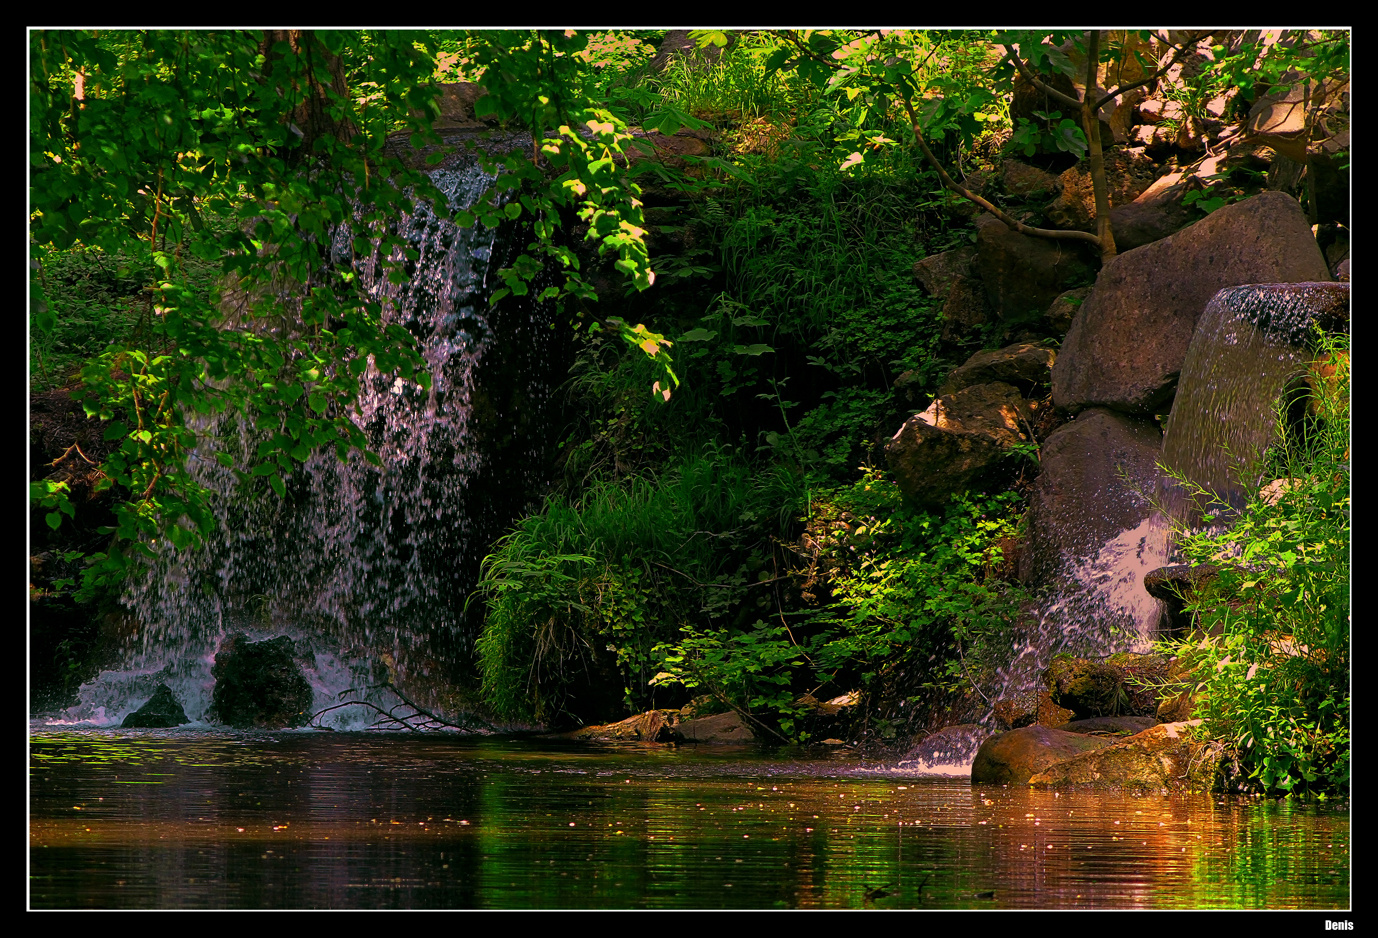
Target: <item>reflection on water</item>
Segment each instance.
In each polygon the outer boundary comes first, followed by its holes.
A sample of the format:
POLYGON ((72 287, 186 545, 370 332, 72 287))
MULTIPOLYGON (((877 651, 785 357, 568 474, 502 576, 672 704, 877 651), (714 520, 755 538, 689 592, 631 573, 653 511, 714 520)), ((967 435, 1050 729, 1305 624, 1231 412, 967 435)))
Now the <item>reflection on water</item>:
POLYGON ((593 748, 439 735, 291 733, 222 735, 183 731, 35 731, 30 738, 30 902, 33 908, 1284 908, 1341 909, 1350 907, 1348 808, 1282 804, 1213 796, 1058 793, 972 785, 965 779, 902 776, 848 754, 806 759, 736 748, 593 748))

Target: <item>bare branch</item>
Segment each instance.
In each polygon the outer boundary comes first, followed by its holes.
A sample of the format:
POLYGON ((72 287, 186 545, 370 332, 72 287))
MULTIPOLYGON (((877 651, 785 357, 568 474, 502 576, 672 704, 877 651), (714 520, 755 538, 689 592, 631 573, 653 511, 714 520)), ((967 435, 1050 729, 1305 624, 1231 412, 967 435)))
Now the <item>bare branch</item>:
POLYGON ((1076 98, 1068 95, 1044 83, 1021 59, 1013 50, 1011 46, 1002 46, 1000 47, 1005 50, 1005 54, 1012 62, 1024 78, 1046 94, 1070 106, 1080 108, 1082 102, 1076 98))
POLYGON ((1026 225, 1008 215, 991 203, 957 183, 948 175, 925 142, 911 101, 907 95, 901 98, 910 119, 915 138, 927 160, 935 169, 946 187, 986 210, 1009 227, 1025 235, 1054 239, 1076 240, 1085 241, 1101 246, 1101 240, 1096 234, 1075 230, 1042 229, 1026 225))
POLYGON ((1185 52, 1203 39, 1209 37, 1213 33, 1207 32, 1190 37, 1178 48, 1170 43, 1166 43, 1176 51, 1167 63, 1152 74, 1139 81, 1119 87, 1109 92, 1095 104, 1094 109, 1098 112, 1100 108, 1115 98, 1127 92, 1155 81, 1171 69, 1185 52))

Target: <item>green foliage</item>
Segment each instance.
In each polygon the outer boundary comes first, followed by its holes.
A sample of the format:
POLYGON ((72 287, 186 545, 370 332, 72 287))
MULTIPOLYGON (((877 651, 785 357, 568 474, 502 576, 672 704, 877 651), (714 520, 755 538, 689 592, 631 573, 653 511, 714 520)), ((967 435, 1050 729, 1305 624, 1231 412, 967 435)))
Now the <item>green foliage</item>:
POLYGON ((1088 146, 1084 132, 1075 119, 1062 117, 1061 111, 1054 110, 1050 112, 1035 111, 1034 115, 1042 121, 1042 125, 1021 117, 1010 141, 1011 147, 1029 156, 1044 152, 1068 152, 1079 160, 1085 156, 1088 146))
MULTIPOLYGON (((37 355, 79 356, 87 414, 108 421, 107 439, 122 441, 103 468, 105 483, 120 492, 111 547, 89 570, 95 579, 121 577, 129 554, 151 554, 157 540, 191 547, 211 525, 208 496, 186 469, 186 456, 198 442, 191 418, 228 411, 243 413, 264 436, 254 466, 237 469, 244 481, 284 494, 284 478, 321 446, 333 447, 341 459, 366 440, 349 416, 366 366, 427 385, 425 366, 407 329, 383 321, 382 305, 362 288, 359 270, 373 259, 390 283, 405 282, 406 246, 388 223, 424 197, 444 216, 448 205, 423 172, 408 169, 385 148, 389 132, 408 128, 413 144, 438 143, 428 127, 434 112, 435 36, 407 31, 264 33, 249 31, 34 31, 30 35, 31 292, 37 355), (66 290, 64 276, 84 259, 107 259, 142 282, 122 285, 113 304, 94 292, 66 290), (246 308, 227 314, 209 280, 230 273, 246 308), (343 227, 354 233, 349 263, 327 263, 327 248, 343 227)), ((517 157, 494 188, 513 191, 501 206, 496 191, 460 222, 496 225, 527 214, 536 240, 511 268, 497 272, 505 284, 494 295, 524 294, 547 258, 564 273, 546 297, 594 298, 571 251, 555 244, 560 210, 571 210, 638 289, 651 283, 636 188, 616 169, 626 128, 582 93, 584 34, 498 31, 465 34, 464 47, 490 92, 477 105, 481 114, 524 124, 542 141, 543 166, 517 157)), ((664 338, 641 325, 607 321, 608 327, 657 360, 666 391, 677 381, 664 338)))
POLYGON ((590 485, 575 504, 556 498, 502 539, 485 562, 478 594, 487 604, 487 619, 478 646, 484 694, 497 711, 509 717, 559 721, 579 703, 568 700, 579 682, 610 672, 622 682, 626 706, 634 710, 648 703, 654 644, 674 635, 686 621, 704 626, 735 615, 737 607, 759 595, 759 574, 771 560, 774 539, 784 536, 799 507, 799 483, 780 471, 758 472, 731 451, 708 449, 666 468, 656 480, 637 476, 590 485))
POLYGON ((1250 786, 1269 794, 1344 793, 1350 778, 1350 492, 1348 338, 1325 337, 1320 359, 1335 368, 1336 377, 1311 394, 1311 413, 1299 429, 1280 417, 1277 442, 1249 478, 1285 480, 1253 498, 1226 530, 1181 532, 1178 549, 1186 562, 1215 567, 1216 575, 1188 607, 1205 633, 1167 646, 1193 667, 1198 715, 1205 719, 1204 733, 1229 744, 1250 786))

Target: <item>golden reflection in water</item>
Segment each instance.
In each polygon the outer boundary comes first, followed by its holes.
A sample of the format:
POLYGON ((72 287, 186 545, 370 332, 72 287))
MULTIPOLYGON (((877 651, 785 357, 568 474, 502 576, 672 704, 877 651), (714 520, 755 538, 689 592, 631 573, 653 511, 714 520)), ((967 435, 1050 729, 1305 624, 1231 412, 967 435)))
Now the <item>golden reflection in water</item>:
POLYGON ((1065 792, 973 786, 963 779, 895 777, 858 762, 736 751, 563 748, 436 736, 272 734, 252 738, 127 734, 35 735, 31 748, 31 903, 34 907, 279 908, 1346 908, 1349 903, 1349 821, 1344 809, 1195 795, 1065 792))

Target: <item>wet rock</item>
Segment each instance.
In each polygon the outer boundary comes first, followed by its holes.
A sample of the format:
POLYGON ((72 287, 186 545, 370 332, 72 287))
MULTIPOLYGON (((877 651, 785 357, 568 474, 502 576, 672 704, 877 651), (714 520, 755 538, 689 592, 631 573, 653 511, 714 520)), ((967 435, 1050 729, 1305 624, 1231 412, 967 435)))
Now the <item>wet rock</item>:
POLYGON ((710 716, 700 717, 681 722, 676 729, 685 741, 709 743, 747 743, 755 741, 755 735, 737 712, 730 712, 710 716))
POLYGON ((160 684, 149 701, 135 711, 126 716, 121 724, 122 728, 159 728, 183 725, 190 722, 187 717, 183 708, 166 684, 160 684))
POLYGON ((1074 320, 1052 372, 1054 405, 1073 411, 1099 406, 1147 416, 1161 412, 1172 398, 1196 324, 1210 299, 1221 289, 1248 283, 1294 283, 1327 279, 1328 270, 1300 206, 1289 196, 1271 191, 1225 207, 1169 237, 1116 256, 1102 270, 1092 293, 1074 320))
POLYGON ((236 728, 283 728, 305 725, 311 717, 312 697, 311 688, 295 658, 293 642, 287 635, 255 643, 241 632, 228 637, 217 652, 212 670, 215 684, 208 716, 214 721, 236 728))
POLYGON ((910 417, 887 445, 886 457, 906 500, 921 510, 941 506, 955 492, 964 490, 991 472, 1008 448, 1026 438, 1021 428, 1030 420, 1032 412, 1017 388, 1000 382, 973 386, 937 398, 924 413, 910 417))
POLYGON ((965 774, 979 747, 991 734, 985 727, 972 723, 945 727, 931 734, 912 747, 898 763, 897 768, 929 773, 946 769, 960 770, 960 774, 965 774))
POLYGON ((1159 724, 1118 743, 1082 753, 1042 768, 1028 779, 1030 785, 1041 786, 1081 785, 1112 789, 1145 789, 1153 791, 1205 791, 1212 787, 1222 750, 1219 744, 1199 742, 1190 738, 1189 729, 1202 721, 1159 724))
POLYGON ((1088 561, 1120 533, 1140 528, 1154 512, 1150 497, 1156 491, 1159 474, 1157 467, 1162 441, 1161 431, 1152 423, 1099 408, 1086 411, 1051 434, 1041 447, 1041 473, 1031 491, 1028 516, 1028 534, 1019 569, 1020 580, 1033 587, 1052 585, 1065 571, 1067 564, 1088 561))
POLYGON ((680 711, 673 709, 659 709, 644 712, 614 723, 588 726, 567 733, 559 734, 561 738, 582 740, 664 742, 674 742, 683 738, 677 728, 681 719, 680 711))
POLYGON ((976 220, 978 228, 977 254, 974 270, 982 282, 991 309, 1002 321, 1040 317, 1055 298, 1066 290, 1089 281, 1093 275, 1093 264, 1087 259, 1086 249, 1071 241, 1027 236, 1011 229, 993 216, 985 213, 976 220))
POLYGON ((1149 595, 1160 600, 1164 607, 1164 628, 1171 633, 1181 633, 1192 625, 1193 616, 1185 611, 1185 607, 1192 599, 1196 590, 1215 575, 1215 567, 1177 564, 1159 567, 1145 575, 1144 586, 1149 595))
POLYGON ((1021 728, 1035 723, 1056 728, 1069 721, 1075 716, 1073 712, 1054 703, 1047 688, 1038 688, 1013 695, 996 701, 993 708, 993 715, 997 725, 1004 729, 1021 728))
POLYGON ((1014 386, 1027 396, 1038 388, 1047 387, 1056 354, 1054 350, 1035 343, 1016 343, 1001 349, 977 352, 949 375, 939 390, 940 395, 950 394, 971 386, 1000 382, 1014 386))
POLYGON ((1045 674, 1045 681, 1054 702, 1073 711, 1080 720, 1097 717, 1148 716, 1156 713, 1159 704, 1156 687, 1166 682, 1167 662, 1158 656, 1127 654, 1112 655, 1106 660, 1085 659, 1063 654, 1054 657, 1045 674))
POLYGON ((1110 742, 1091 735, 1067 732, 1039 725, 1031 725, 994 736, 981 745, 973 762, 971 779, 974 784, 1023 784, 1034 776, 1079 754, 1108 747, 1110 742))

